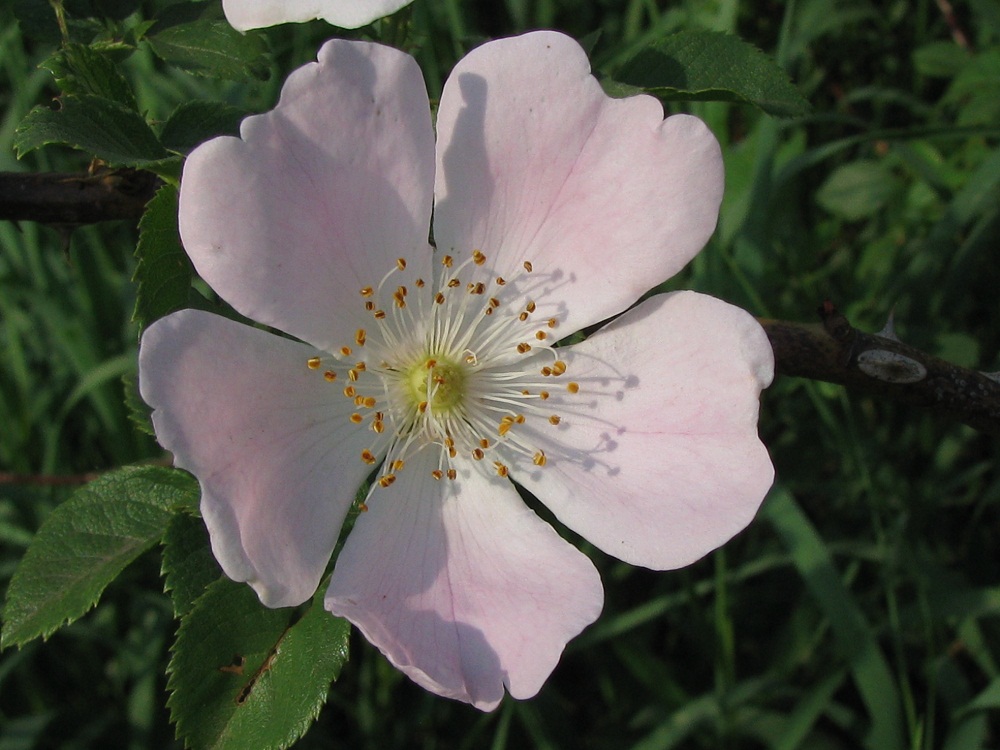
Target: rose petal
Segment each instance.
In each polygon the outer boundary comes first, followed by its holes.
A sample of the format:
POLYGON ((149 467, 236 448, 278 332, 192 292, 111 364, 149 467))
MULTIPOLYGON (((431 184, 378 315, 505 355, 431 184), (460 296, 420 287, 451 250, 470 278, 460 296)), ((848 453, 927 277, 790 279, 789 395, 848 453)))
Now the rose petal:
POLYGON ((346 617, 402 671, 431 692, 472 703, 482 710, 493 710, 502 698, 504 684, 516 699, 534 696, 557 663, 566 642, 599 616, 603 595, 600 579, 591 562, 525 506, 508 480, 482 473, 482 466, 465 464, 457 481, 431 479, 438 458, 436 450, 427 449, 410 459, 392 487, 375 490, 339 556, 325 603, 333 614, 346 617))
POLYGON ((717 141, 700 119, 679 115, 663 120, 662 106, 650 96, 610 99, 591 75, 586 55, 574 40, 554 32, 537 32, 484 44, 459 62, 444 88, 437 121, 439 146, 434 232, 438 248, 460 254, 482 249, 500 276, 510 276, 527 260, 533 265, 532 285, 524 291, 538 302, 540 316, 557 317, 567 333, 620 312, 651 287, 675 274, 700 250, 715 228, 723 187, 722 157, 717 141))
POLYGON ((760 392, 773 378, 773 354, 765 333, 747 312, 705 295, 685 292, 653 297, 580 344, 558 351, 568 366, 566 374, 553 380, 548 407, 562 418, 558 426, 524 424, 523 435, 546 453, 545 467, 511 465, 511 474, 549 507, 561 521, 606 552, 630 563, 656 569, 671 569, 691 563, 741 531, 754 516, 773 479, 773 467, 756 431, 760 392), (572 395, 565 388, 568 382, 579 383, 579 393, 572 395))
POLYGON ((223 0, 223 9, 230 24, 241 31, 266 27, 288 22, 300 22, 322 19, 333 25, 343 28, 358 28, 382 17, 389 15, 413 0, 223 0))
POLYGON ((181 184, 179 222, 184 246, 202 277, 240 313, 330 351, 351 342, 356 329, 371 322, 358 293, 363 286, 376 285, 400 257, 407 257, 414 272, 429 268, 430 254, 426 242, 431 210, 433 177, 433 136, 426 93, 418 66, 409 55, 381 45, 334 40, 321 47, 318 62, 296 70, 285 83, 278 106, 271 112, 244 120, 241 139, 223 136, 202 145, 187 158, 181 184))
POLYGON ((194 473, 203 488, 201 506, 216 557, 231 579, 250 582, 266 606, 295 606, 314 594, 357 488, 370 469, 358 457, 368 437, 347 419, 350 402, 305 363, 317 351, 311 347, 201 311, 185 310, 156 321, 143 335, 140 351, 140 385, 142 397, 154 409, 153 420, 159 443, 174 453, 176 465, 194 473))

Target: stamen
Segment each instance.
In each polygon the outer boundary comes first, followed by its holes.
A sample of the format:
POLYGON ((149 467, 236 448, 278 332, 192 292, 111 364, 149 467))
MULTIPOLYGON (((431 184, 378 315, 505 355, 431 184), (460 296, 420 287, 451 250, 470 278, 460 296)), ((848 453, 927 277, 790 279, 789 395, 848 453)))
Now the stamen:
POLYGON ((551 415, 549 418, 549 422, 553 425, 557 425, 561 422, 561 418, 557 415, 551 415))
POLYGON ((476 265, 480 266, 484 264, 486 260, 486 256, 479 250, 477 249, 473 251, 473 259, 476 265))
POLYGON ((566 385, 568 392, 575 394, 579 392, 580 388, 579 384, 575 382, 571 382, 566 385))
POLYGON ((321 365, 321 357, 312 357, 307 360, 307 367, 314 370, 319 368, 321 365))
POLYGON ((324 371, 324 379, 328 382, 333 382, 337 376, 335 372, 331 370, 324 371))
POLYGON ((386 474, 378 480, 381 487, 386 488, 395 482, 396 477, 392 474, 386 474))
POLYGON ((524 261, 523 266, 526 272, 530 273, 533 271, 533 267, 530 261, 524 261))
POLYGON ((407 263, 405 258, 397 258, 396 263, 397 269, 401 271, 406 269, 407 263))
POLYGON ((546 456, 543 451, 539 450, 534 454, 533 459, 533 463, 538 466, 544 466, 547 462, 546 456))
POLYGON ((356 413, 352 413, 349 418, 352 423, 356 424, 360 424, 363 420, 362 414, 356 413))
POLYGON ((366 342, 367 335, 365 329, 358 329, 355 335, 355 341, 358 346, 364 346, 366 342))
POLYGON ((365 463, 370 465, 376 463, 376 458, 370 450, 366 449, 361 452, 361 458, 365 463))

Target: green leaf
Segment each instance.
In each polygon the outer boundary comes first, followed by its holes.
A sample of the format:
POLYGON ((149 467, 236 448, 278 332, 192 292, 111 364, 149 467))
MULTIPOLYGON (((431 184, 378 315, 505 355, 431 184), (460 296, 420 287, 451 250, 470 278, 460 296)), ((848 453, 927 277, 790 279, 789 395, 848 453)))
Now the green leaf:
POLYGON ((14 145, 18 158, 44 145, 55 144, 67 145, 87 152, 115 166, 139 166, 168 156, 152 130, 140 114, 113 100, 91 95, 74 95, 60 98, 61 107, 55 110, 44 106, 38 106, 31 110, 16 130, 14 145))
POLYGON ((177 188, 172 185, 163 185, 148 204, 139 225, 140 234, 136 252, 138 262, 133 279, 138 285, 134 319, 144 328, 159 318, 186 305, 193 273, 191 263, 181 245, 177 224, 178 196, 177 188))
POLYGON ((879 212, 900 188, 899 180, 883 162, 871 160, 859 160, 838 167, 831 173, 817 191, 816 196, 817 202, 830 213, 851 221, 861 220, 879 212))
POLYGON ((240 122, 249 114, 248 110, 217 102, 205 101, 192 101, 181 104, 170 116, 161 130, 161 141, 166 148, 176 152, 185 154, 202 142, 219 135, 238 135, 240 122))
POLYGON ((86 45, 70 43, 64 46, 51 58, 43 63, 44 67, 52 72, 60 89, 64 94, 77 95, 91 95, 113 101, 131 110, 137 111, 137 104, 131 88, 119 71, 119 65, 110 55, 86 45))
POLYGON ((41 527, 12 578, 7 595, 0 646, 21 645, 37 637, 46 637, 62 625, 75 620, 95 605, 104 589, 124 568, 161 538, 175 509, 192 506, 199 497, 197 483, 186 473, 155 467, 126 467, 107 474, 77 491, 64 503, 53 510, 41 527))
POLYGON ((164 543, 162 570, 164 577, 164 588, 171 596, 176 616, 183 618, 189 612, 208 586, 222 577, 222 572, 211 550, 206 526, 201 518, 180 512, 171 520, 163 539, 164 543))
POLYGON ((227 79, 242 80, 251 77, 263 80, 269 76, 266 39, 262 34, 255 32, 242 34, 231 27, 227 22, 219 20, 199 20, 172 26, 147 37, 154 52, 165 61, 193 73, 227 79))
POLYGON ((125 405, 128 411, 128 416, 130 420, 138 430, 150 436, 155 437, 151 419, 152 410, 142 399, 139 392, 137 373, 127 373, 122 378, 125 405))
POLYGON ((322 608, 323 587, 303 614, 296 608, 269 609, 261 605, 251 587, 224 579, 212 584, 181 623, 168 671, 169 707, 179 735, 188 746, 201 750, 286 748, 303 735, 319 712, 348 655, 349 623, 331 615, 322 608))
POLYGON ((914 66, 918 73, 931 77, 950 78, 956 75, 971 59, 969 52, 950 41, 935 41, 918 47, 913 53, 913 60, 914 66))
POLYGON ((664 38, 641 50, 625 64, 614 77, 618 82, 642 88, 666 100, 726 101, 753 104, 769 114, 781 116, 797 116, 805 114, 809 108, 808 104, 775 61, 751 45, 731 35, 707 31, 684 31, 664 38))

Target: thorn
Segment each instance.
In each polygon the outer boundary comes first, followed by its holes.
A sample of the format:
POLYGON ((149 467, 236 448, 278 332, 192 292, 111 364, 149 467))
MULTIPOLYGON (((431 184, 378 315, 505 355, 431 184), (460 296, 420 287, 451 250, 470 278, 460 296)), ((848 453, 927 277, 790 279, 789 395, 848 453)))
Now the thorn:
POLYGON ((890 312, 888 318, 883 328, 876 335, 886 339, 902 343, 895 331, 894 318, 894 305, 890 312))

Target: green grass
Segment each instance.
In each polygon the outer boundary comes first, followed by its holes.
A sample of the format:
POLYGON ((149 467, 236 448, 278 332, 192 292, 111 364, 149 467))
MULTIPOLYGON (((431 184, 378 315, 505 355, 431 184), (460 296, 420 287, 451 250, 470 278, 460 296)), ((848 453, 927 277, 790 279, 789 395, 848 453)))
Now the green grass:
MULTIPOLYGON (((780 378, 764 397, 760 429, 774 459, 779 481, 757 522, 724 549, 682 572, 658 573, 635 569, 589 549, 607 585, 607 604, 600 620, 571 644, 555 674, 532 702, 505 701, 493 715, 431 696, 411 684, 361 639, 303 748, 768 748, 962 750, 1000 744, 1000 478, 997 442, 939 417, 850 394, 826 384, 780 378)), ((702 27, 738 33, 779 60, 814 106, 811 116, 779 121, 744 108, 714 103, 690 107, 708 121, 724 146, 728 188, 718 231, 708 248, 669 288, 698 288, 762 315, 810 322, 820 301, 831 298, 859 328, 879 330, 893 308, 901 338, 969 366, 999 370, 1000 118, 997 107, 1000 12, 987 0, 954 4, 973 49, 950 68, 932 67, 925 57, 955 44, 935 2, 766 1, 511 0, 501 3, 415 0, 409 30, 383 26, 385 34, 406 34, 435 98, 454 61, 481 39, 551 26, 583 38, 599 30, 592 56, 599 71, 613 70, 637 48, 674 29, 702 27)), ((45 226, 0 224, 0 471, 38 478, 85 474, 160 455, 153 442, 135 431, 124 408, 120 377, 135 369, 136 329, 132 323, 135 228, 121 223, 61 232, 45 226)), ((154 554, 146 556, 109 589, 98 609, 49 640, 0 654, 0 748, 176 748, 163 706, 164 668, 174 629, 154 554)), ((190 98, 219 99, 262 110, 272 105, 286 71, 311 58, 331 29, 320 23, 269 30, 277 68, 265 84, 226 84, 169 71, 142 50, 124 66, 145 112, 159 120, 190 98)), ((5 5, 0 10, 0 170, 86 170, 87 156, 59 148, 43 149, 18 162, 10 149, 14 128, 27 111, 56 93, 47 73, 36 68, 53 47, 23 38, 5 5)), ((36 528, 68 490, 42 483, 0 483, 0 584, 4 587, 36 528)))

